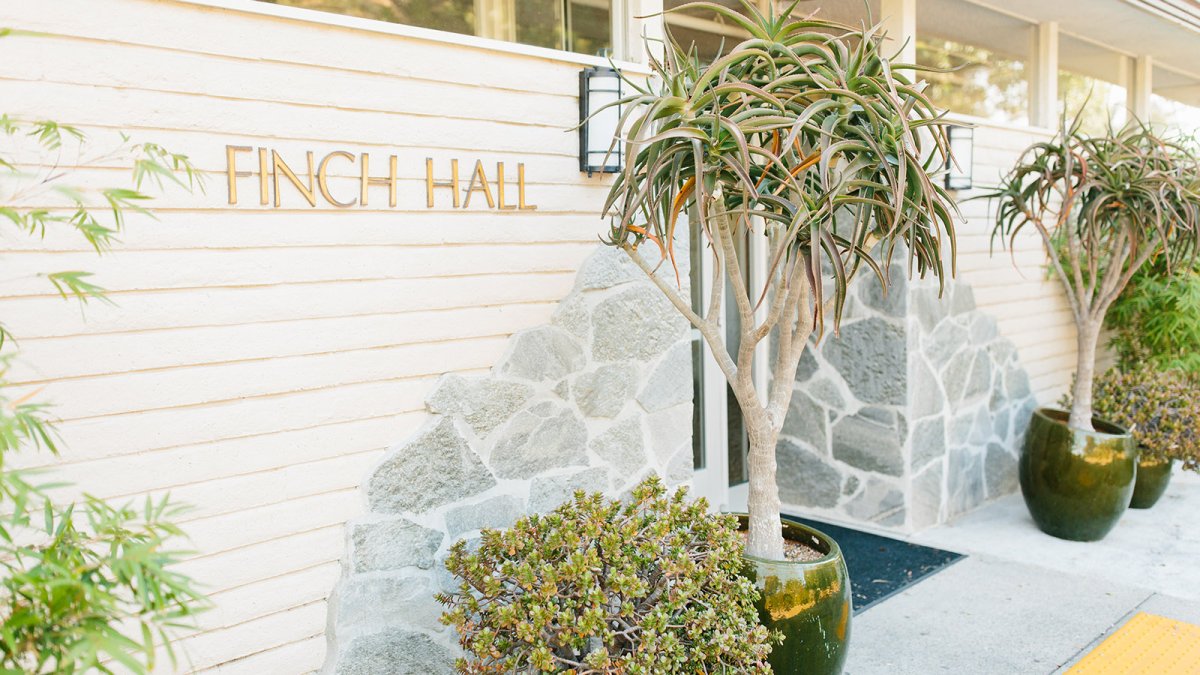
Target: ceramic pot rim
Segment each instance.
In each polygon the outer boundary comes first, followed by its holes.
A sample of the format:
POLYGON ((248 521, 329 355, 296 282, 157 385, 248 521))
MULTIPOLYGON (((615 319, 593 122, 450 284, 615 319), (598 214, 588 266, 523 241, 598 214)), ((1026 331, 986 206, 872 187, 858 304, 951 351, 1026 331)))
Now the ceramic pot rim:
MULTIPOLYGON (((842 555, 840 548, 835 539, 814 527, 797 521, 787 515, 781 514, 781 520, 785 528, 790 527, 801 530, 820 540, 824 544, 828 546, 828 553, 815 560, 803 561, 775 560, 758 557, 743 553, 743 558, 762 565, 774 565, 794 567, 814 566, 823 565, 840 559, 842 555)), ((748 520, 748 514, 744 512, 729 512, 742 520, 748 520)), ((798 542, 806 545, 806 542, 798 542)))
MULTIPOLYGON (((1121 426, 1093 415, 1092 421, 1095 431, 1086 431, 1068 428, 1073 433, 1082 433, 1098 437, 1111 438, 1132 437, 1131 433, 1121 426)), ((1034 415, 1041 418, 1051 424, 1067 427, 1068 423, 1069 413, 1058 408, 1042 407, 1034 410, 1034 415)))

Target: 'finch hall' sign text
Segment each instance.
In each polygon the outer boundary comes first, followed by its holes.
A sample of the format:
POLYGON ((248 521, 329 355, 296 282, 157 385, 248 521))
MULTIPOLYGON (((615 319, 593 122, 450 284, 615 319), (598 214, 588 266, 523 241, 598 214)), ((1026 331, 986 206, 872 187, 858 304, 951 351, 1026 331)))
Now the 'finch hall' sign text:
MULTIPOLYGON (((370 153, 355 154, 345 151, 332 151, 317 161, 313 151, 306 152, 304 168, 299 172, 285 161, 279 152, 268 148, 226 145, 228 204, 239 204, 239 178, 255 178, 259 205, 281 207, 281 193, 294 189, 309 206, 316 207, 319 199, 337 208, 368 207, 372 195, 386 189, 390 208, 398 204, 398 185, 405 177, 400 174, 398 156, 392 155, 374 165, 370 153), (256 163, 249 157, 240 157, 257 152, 256 170, 250 170, 256 163), (341 178, 331 177, 331 171, 341 171, 341 178)), ((478 209, 485 201, 487 208, 501 210, 535 210, 537 205, 529 204, 526 195, 525 164, 516 162, 514 173, 502 162, 496 162, 494 169, 477 159, 472 167, 461 171, 458 159, 439 162, 426 157, 423 172, 410 178, 420 179, 423 184, 426 209, 440 206, 466 209, 474 204, 478 209)))

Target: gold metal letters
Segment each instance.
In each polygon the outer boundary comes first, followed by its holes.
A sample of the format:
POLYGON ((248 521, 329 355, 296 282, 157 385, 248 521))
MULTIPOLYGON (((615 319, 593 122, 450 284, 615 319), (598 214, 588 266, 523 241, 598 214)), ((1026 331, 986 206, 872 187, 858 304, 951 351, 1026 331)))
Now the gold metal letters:
POLYGON ((525 164, 517 162, 515 204, 511 202, 511 175, 505 162, 496 162, 494 174, 482 160, 476 160, 465 182, 460 176, 459 159, 437 160, 429 156, 425 160, 424 175, 401 176, 398 155, 388 155, 388 171, 386 176, 372 176, 370 153, 354 154, 344 150, 331 151, 317 162, 312 151, 305 152, 305 172, 299 175, 277 150, 264 147, 226 145, 228 204, 239 204, 238 179, 257 176, 260 205, 281 208, 286 200, 282 192, 297 193, 312 208, 318 207, 318 197, 336 208, 368 207, 368 189, 373 186, 388 186, 390 208, 398 207, 402 179, 424 180, 426 209, 436 208, 435 192, 440 189, 448 191, 452 208, 462 209, 482 207, 481 201, 472 197, 481 192, 488 209, 505 210, 536 210, 537 206, 527 202, 525 164), (238 154, 257 151, 257 172, 238 168, 238 154), (353 181, 353 167, 348 172, 344 165, 357 163, 358 197, 343 201, 348 195, 346 181, 353 181), (341 200, 334 195, 334 188, 340 190, 341 200), (342 162, 330 169, 334 159, 342 162), (336 174, 331 186, 330 170, 336 174))

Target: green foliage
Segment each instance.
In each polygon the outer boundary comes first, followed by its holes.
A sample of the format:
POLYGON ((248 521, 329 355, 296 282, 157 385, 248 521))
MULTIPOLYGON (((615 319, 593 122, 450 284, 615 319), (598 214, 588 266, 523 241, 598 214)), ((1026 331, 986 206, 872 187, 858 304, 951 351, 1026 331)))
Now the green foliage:
POLYGON ((484 530, 478 550, 471 554, 463 541, 454 544, 446 568, 463 580, 459 593, 438 595, 449 608, 441 620, 456 629, 469 658, 459 660, 460 672, 673 673, 767 673, 771 636, 758 622, 753 585, 741 575, 743 549, 733 516, 708 514, 704 499, 688 503, 685 488, 670 496, 656 477, 639 484, 627 504, 577 492, 574 499, 547 515, 524 518, 507 531, 484 530))
POLYGON ((1106 325, 1114 332, 1109 345, 1117 355, 1119 366, 1127 370, 1147 366, 1160 370, 1179 369, 1200 376, 1200 268, 1188 267, 1172 275, 1162 265, 1152 264, 1146 266, 1133 277, 1130 284, 1112 306, 1106 318, 1106 325))
POLYGON ((0 585, 5 590, 0 627, 0 673, 39 673, 112 672, 118 665, 126 672, 145 673, 156 666, 155 648, 163 646, 174 664, 175 656, 169 642, 169 629, 190 625, 184 621, 205 604, 187 577, 169 569, 181 559, 182 551, 168 549, 167 540, 183 535, 171 522, 180 510, 166 500, 147 500, 140 511, 131 505, 115 506, 89 496, 81 504, 58 507, 16 473, 6 470, 0 477, 5 495, 13 498, 14 513, 0 525, 0 585))
MULTIPOLYGON (((1094 384, 1094 411, 1098 417, 1127 428, 1136 438, 1142 450, 1142 456, 1158 460, 1174 459, 1181 461, 1186 469, 1200 472, 1200 400, 1198 382, 1194 377, 1177 370, 1158 370, 1146 367, 1125 370, 1114 368, 1097 377, 1094 384)), ((1061 403, 1069 406, 1071 401, 1069 396, 1064 396, 1061 403)))
MULTIPOLYGON (((11 468, 12 454, 24 450, 58 451, 59 442, 46 404, 36 401, 39 389, 13 397, 8 372, 15 357, 13 336, 0 324, 0 345, 10 349, 0 357, 0 514, 0 639, 0 673, 147 672, 155 667, 159 650, 176 659, 169 642, 170 634, 207 605, 187 577, 171 569, 184 555, 172 542, 183 535, 173 522, 181 510, 165 497, 136 508, 131 504, 116 506, 86 494, 78 504, 56 504, 46 492, 59 485, 35 482, 28 473, 11 468)), ((76 128, 47 120, 26 121, 0 114, 0 140, 32 142, 41 155, 35 160, 0 156, 0 222, 38 239, 57 227, 80 235, 98 254, 110 250, 130 213, 148 214, 143 183, 161 188, 170 183, 190 189, 199 185, 199 178, 187 157, 151 144, 124 143, 105 158, 127 160, 133 165, 132 185, 89 189, 66 184, 69 173, 59 168, 57 159, 67 143, 82 147, 88 139, 76 128), (22 206, 30 202, 55 206, 22 206)), ((87 271, 67 270, 41 274, 61 296, 85 301, 105 298, 104 289, 92 282, 87 271)), ((0 28, 0 37, 24 34, 0 28)))
POLYGON ((955 205, 933 174, 938 173, 946 160, 945 122, 911 74, 915 67, 890 62, 881 32, 792 15, 797 3, 766 15, 744 1, 744 13, 714 3, 696 2, 676 10, 706 9, 746 30, 750 36, 708 66, 671 43, 664 61, 652 60, 654 76, 648 86, 628 82, 638 93, 625 99, 622 128, 627 130, 629 160, 611 190, 604 210, 615 219, 608 244, 630 248, 651 240, 674 265, 675 226, 682 209, 694 205, 709 242, 718 242, 717 229, 731 227, 735 239, 758 218, 765 220, 771 245, 771 279, 798 257, 812 282, 818 328, 824 322, 825 278, 832 282, 833 326, 838 326, 850 277, 864 264, 873 270, 884 285, 895 248, 906 243, 910 266, 943 276, 943 242, 953 249, 955 205))

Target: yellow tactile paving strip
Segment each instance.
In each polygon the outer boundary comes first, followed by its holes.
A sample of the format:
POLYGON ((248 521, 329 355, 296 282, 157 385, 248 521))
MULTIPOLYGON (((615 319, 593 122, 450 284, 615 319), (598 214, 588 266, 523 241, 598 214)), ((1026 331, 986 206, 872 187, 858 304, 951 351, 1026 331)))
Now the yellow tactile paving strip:
POLYGON ((1122 627, 1107 638, 1068 671, 1068 675, 1200 675, 1200 626, 1145 613, 1138 613, 1122 627))

